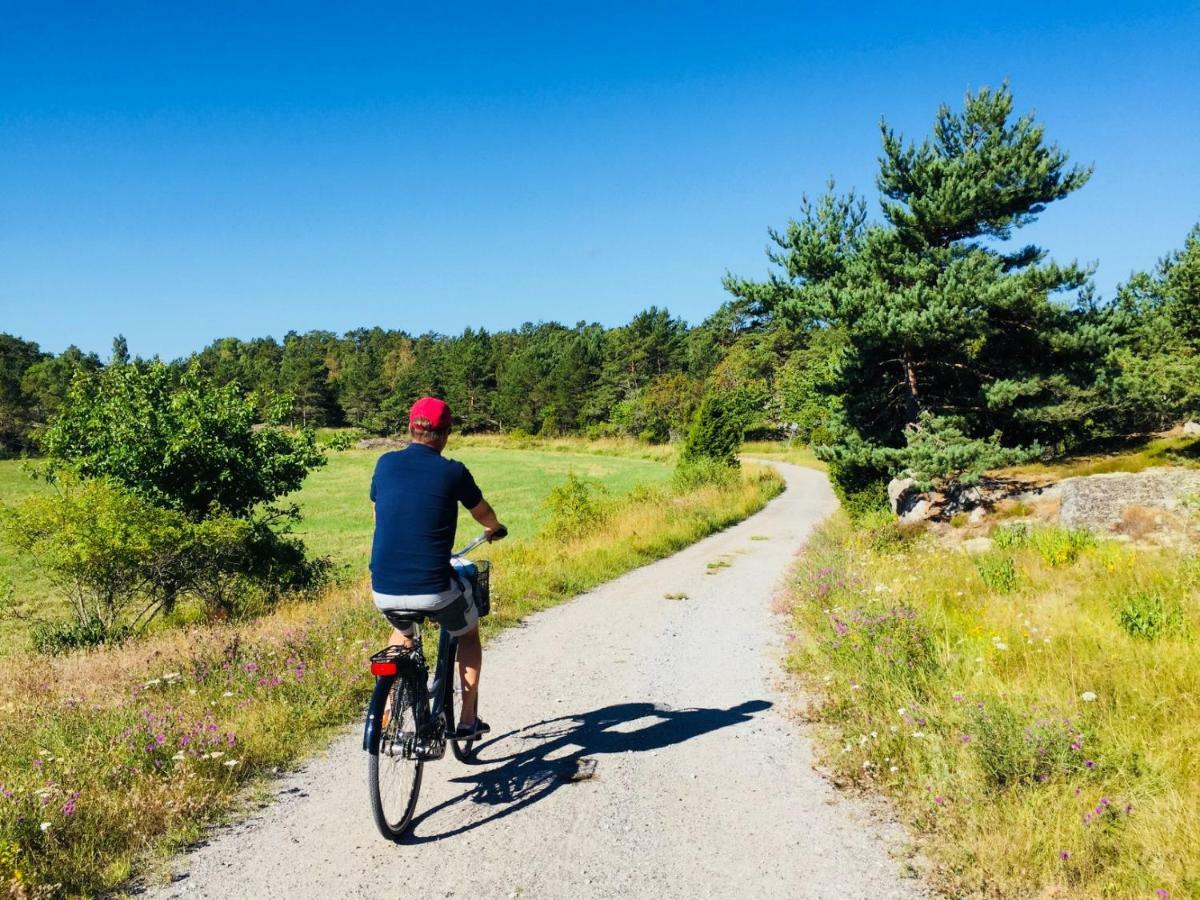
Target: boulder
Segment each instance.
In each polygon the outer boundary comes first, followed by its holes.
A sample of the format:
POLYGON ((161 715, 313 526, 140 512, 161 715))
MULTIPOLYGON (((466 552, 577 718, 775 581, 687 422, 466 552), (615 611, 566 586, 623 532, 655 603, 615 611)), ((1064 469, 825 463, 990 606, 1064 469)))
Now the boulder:
POLYGON ((898 516, 902 514, 901 507, 909 495, 915 492, 915 483, 913 478, 894 478, 887 484, 887 494, 891 511, 898 516))
POLYGON ((922 521, 933 514, 933 505, 929 499, 921 495, 916 495, 916 500, 901 507, 899 521, 905 524, 911 524, 922 521))
POLYGON ((1183 434, 1186 436, 1200 436, 1200 423, 1189 421, 1183 425, 1183 434))
POLYGON ((1069 478, 1060 483, 1061 501, 1060 520, 1071 527, 1111 530, 1121 526, 1131 510, 1162 511, 1180 511, 1187 498, 1200 494, 1200 470, 1171 467, 1151 469, 1137 473, 1117 473, 1069 478))

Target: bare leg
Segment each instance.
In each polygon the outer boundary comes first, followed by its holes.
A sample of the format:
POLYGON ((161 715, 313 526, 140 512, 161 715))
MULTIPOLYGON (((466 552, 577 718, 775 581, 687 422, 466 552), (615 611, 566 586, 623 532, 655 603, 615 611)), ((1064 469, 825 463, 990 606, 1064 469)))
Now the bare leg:
POLYGON ((469 632, 459 637, 457 655, 462 692, 459 725, 473 725, 477 717, 477 693, 481 664, 482 652, 478 629, 476 626, 469 632))
POLYGON ((413 645, 414 641, 412 637, 407 636, 399 630, 393 628, 389 641, 389 646, 399 646, 407 649, 413 645))

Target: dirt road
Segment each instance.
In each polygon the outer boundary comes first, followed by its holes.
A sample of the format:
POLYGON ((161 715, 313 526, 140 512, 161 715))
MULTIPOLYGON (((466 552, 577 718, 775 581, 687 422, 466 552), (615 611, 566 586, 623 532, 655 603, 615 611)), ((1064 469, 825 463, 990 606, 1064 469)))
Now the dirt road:
POLYGON ((811 528, 835 506, 826 481, 818 472, 781 464, 789 490, 748 521, 532 619, 488 645, 480 709, 494 729, 476 764, 466 767, 449 757, 426 767, 417 821, 406 844, 387 843, 373 830, 365 784, 366 760, 357 728, 279 785, 279 800, 242 824, 216 831, 204 846, 173 861, 174 883, 148 891, 157 898, 362 897, 602 897, 873 898, 917 896, 918 884, 901 876, 902 832, 876 819, 862 803, 838 794, 812 767, 812 751, 803 729, 787 716, 788 699, 778 688, 781 621, 769 611, 774 590, 811 528), (567 780, 581 757, 598 761, 594 778, 583 782, 567 780))

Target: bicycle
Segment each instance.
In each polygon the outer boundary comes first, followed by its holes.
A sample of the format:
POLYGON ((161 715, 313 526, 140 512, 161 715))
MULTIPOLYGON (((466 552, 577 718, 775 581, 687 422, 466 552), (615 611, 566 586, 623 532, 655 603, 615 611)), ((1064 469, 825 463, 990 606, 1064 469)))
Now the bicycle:
MULTIPOLYGON (((368 784, 372 814, 382 836, 397 842, 410 827, 421 785, 424 762, 442 759, 448 742, 456 759, 467 763, 472 756, 475 740, 455 740, 454 696, 461 691, 456 663, 458 640, 440 627, 436 662, 431 683, 418 625, 426 617, 415 613, 418 628, 413 646, 408 649, 393 645, 371 656, 370 669, 376 680, 367 711, 362 748, 369 754, 368 784)), ((464 557, 489 538, 484 532, 451 557, 451 563, 471 582, 480 618, 489 612, 490 563, 484 561, 474 563, 464 557)), ((507 529, 500 529, 490 537, 494 540, 505 537, 507 529)))

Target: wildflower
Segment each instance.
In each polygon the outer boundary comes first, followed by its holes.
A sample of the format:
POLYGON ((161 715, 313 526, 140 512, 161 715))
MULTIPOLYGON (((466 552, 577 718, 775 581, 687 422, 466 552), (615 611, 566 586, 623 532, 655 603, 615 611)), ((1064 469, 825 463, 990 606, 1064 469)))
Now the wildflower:
POLYGON ((226 691, 221 695, 224 697, 229 697, 233 696, 233 692, 231 691, 226 691))
POLYGON ((239 760, 231 759, 224 762, 223 765, 229 768, 235 767, 239 764, 239 760))
POLYGON ((1170 892, 1164 888, 1160 888, 1155 891, 1155 895, 1161 900, 1169 900, 1170 892))
POLYGON ((40 825, 40 829, 42 832, 46 832, 52 827, 50 821, 43 821, 40 825))
POLYGON ((1085 702, 1094 702, 1097 698, 1097 694, 1091 691, 1085 691, 1080 695, 1081 699, 1085 702))
POLYGON ((964 745, 971 742, 971 736, 967 734, 963 734, 961 737, 961 741, 964 745))
POLYGON ((1000 651, 1004 651, 1008 649, 1008 645, 1002 641, 998 641, 994 643, 994 649, 1000 651))
POLYGON ((907 712, 906 708, 899 708, 897 711, 900 716, 904 716, 907 712))
POLYGON ((1065 850, 1060 850, 1059 855, 1060 859, 1065 861, 1065 860, 1069 859, 1070 853, 1065 850))
POLYGON ((1095 768, 1095 761, 1089 759, 1085 761, 1084 766, 1090 770, 1095 768))
POLYGON ((889 772, 894 773, 898 771, 898 767, 894 766, 889 767, 889 772))
POLYGON ((912 733, 912 737, 919 739, 924 737, 924 732, 916 731, 912 733))
POLYGON ((160 683, 160 679, 154 678, 142 685, 143 688, 149 688, 157 685, 160 683))

